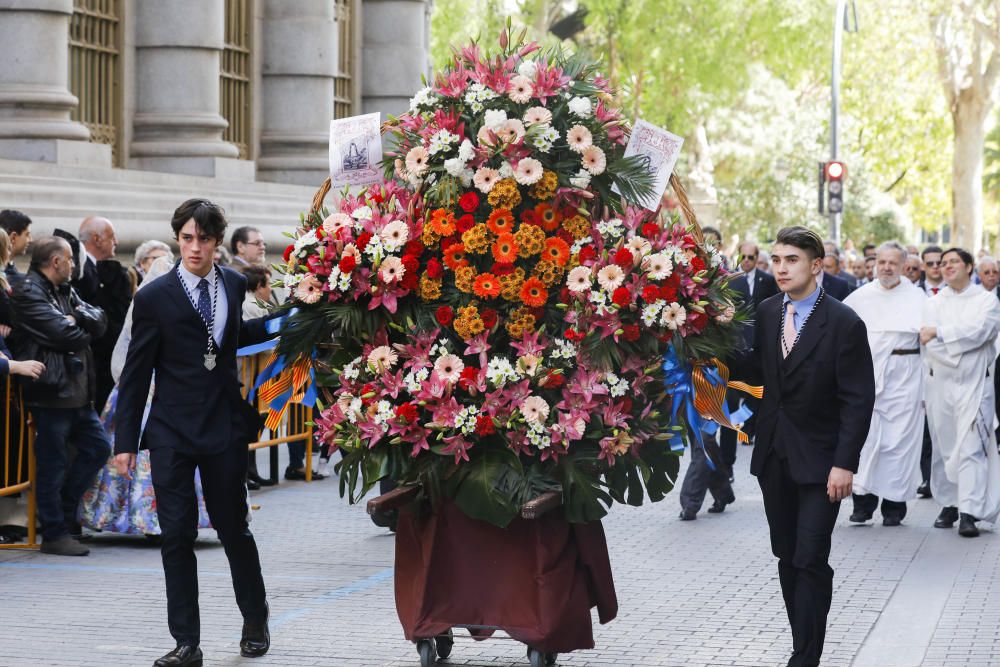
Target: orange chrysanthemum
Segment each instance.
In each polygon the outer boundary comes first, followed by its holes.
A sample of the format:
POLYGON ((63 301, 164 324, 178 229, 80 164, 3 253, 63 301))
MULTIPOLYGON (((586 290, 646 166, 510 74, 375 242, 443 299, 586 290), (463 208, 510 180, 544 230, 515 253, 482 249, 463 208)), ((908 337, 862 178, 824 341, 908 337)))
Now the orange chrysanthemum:
POLYGON ((570 255, 570 250, 569 246, 563 239, 556 237, 550 237, 545 240, 544 248, 541 258, 559 266, 565 266, 569 259, 570 255))
POLYGON ((534 221, 547 232, 553 232, 558 228, 562 220, 562 217, 558 210, 549 204, 545 203, 540 203, 534 209, 534 221))
POLYGON ((514 230, 514 218, 512 213, 509 209, 497 208, 492 211, 487 221, 487 226, 494 234, 499 235, 506 233, 512 233, 514 230))
POLYGON ((499 236, 493 245, 493 255, 496 261, 502 263, 512 263, 516 260, 518 247, 514 239, 514 235, 510 233, 506 233, 499 236))
POLYGON ((488 273, 484 273, 477 276, 474 281, 473 290, 474 294, 481 298, 494 298, 500 295, 501 287, 499 281, 493 274, 488 273))
POLYGON ((443 250, 443 258, 444 264, 454 271, 459 267, 467 264, 465 257, 465 249, 463 244, 459 243, 453 243, 443 250))
POLYGON ((453 235, 457 230, 453 212, 443 209, 437 209, 432 212, 430 223, 431 229, 437 234, 442 237, 447 237, 453 235))
POLYGON ((537 278, 533 277, 526 280, 521 287, 520 296, 522 302, 529 307, 540 307, 544 305, 548 298, 548 292, 543 282, 537 278))

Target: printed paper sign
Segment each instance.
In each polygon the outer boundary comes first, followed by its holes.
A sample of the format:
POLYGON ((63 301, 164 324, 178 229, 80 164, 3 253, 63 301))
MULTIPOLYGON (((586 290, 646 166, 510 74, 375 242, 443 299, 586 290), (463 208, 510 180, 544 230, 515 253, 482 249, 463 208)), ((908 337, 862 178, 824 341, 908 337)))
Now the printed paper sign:
POLYGON ((654 176, 653 189, 648 198, 637 203, 649 210, 654 210, 658 207, 680 153, 683 142, 682 138, 640 119, 634 125, 629 142, 625 150, 624 157, 639 155, 645 163, 648 169, 654 176))
POLYGON ((365 186, 381 181, 382 173, 379 163, 382 159, 382 146, 380 128, 380 114, 376 112, 359 116, 332 120, 330 126, 330 152, 329 150, 331 187, 335 190, 344 186, 365 186))

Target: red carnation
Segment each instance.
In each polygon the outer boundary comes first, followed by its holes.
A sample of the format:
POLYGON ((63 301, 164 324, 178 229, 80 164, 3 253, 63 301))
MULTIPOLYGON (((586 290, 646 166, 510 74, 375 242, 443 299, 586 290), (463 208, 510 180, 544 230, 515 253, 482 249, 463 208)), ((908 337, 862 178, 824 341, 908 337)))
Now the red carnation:
POLYGON ((414 257, 410 255, 405 255, 401 261, 405 269, 407 275, 411 273, 416 273, 419 268, 419 261, 414 257))
POLYGON ((623 398, 621 405, 621 411, 624 413, 630 413, 633 407, 633 403, 631 399, 627 396, 623 398))
POLYGON ((659 226, 654 223, 645 223, 642 227, 642 235, 648 238, 653 238, 658 236, 661 230, 659 226))
POLYGON ((625 287, 617 287, 612 294, 612 302, 621 307, 626 307, 631 301, 631 292, 625 287))
POLYGON ((514 265, 507 263, 494 263, 491 268, 491 273, 495 276, 500 277, 498 276, 508 275, 514 272, 514 265))
POLYGON ((658 286, 654 284, 649 284, 642 290, 642 299, 648 302, 653 302, 660 298, 660 290, 658 286))
POLYGON ((536 221, 535 214, 533 209, 526 209, 521 213, 520 218, 522 223, 529 224, 537 224, 536 221))
POLYGON ((624 269, 631 268, 634 262, 634 256, 628 249, 623 247, 616 251, 613 258, 613 262, 624 269))
POLYGON ((399 288, 406 290, 415 290, 419 284, 419 276, 415 273, 406 272, 399 284, 399 288))
POLYGON ((372 238, 372 234, 368 232, 363 232, 358 235, 356 242, 357 247, 360 251, 364 251, 367 245, 372 238))
POLYGON ((479 371, 479 369, 473 366, 466 366, 461 372, 459 380, 459 385, 462 389, 469 390, 476 383, 479 371))
POLYGON ((570 292, 568 288, 564 286, 560 290, 560 303, 569 303, 571 296, 570 292))
POLYGON ((569 245, 571 245, 575 242, 575 238, 567 231, 565 229, 561 229, 556 232, 555 236, 562 239, 564 241, 569 245))
POLYGON ((633 342, 639 339, 640 335, 640 327, 635 324, 623 325, 623 335, 626 341, 633 342))
POLYGON ((700 257, 696 256, 690 260, 690 265, 692 269, 695 273, 702 271, 706 268, 704 261, 700 257))
POLYGON ((580 249, 579 256, 579 262, 583 264, 588 261, 596 259, 597 255, 596 251, 592 247, 588 245, 580 249))
POLYGON ((565 331, 564 336, 567 340, 572 341, 582 339, 582 335, 577 333, 574 329, 570 328, 565 331))
POLYGON ((491 308, 484 308, 480 314, 480 318, 483 322, 486 329, 491 329, 496 323, 498 318, 497 311, 491 308))
POLYGON ((419 416, 419 410, 415 404, 407 402, 396 407, 396 416, 405 423, 410 424, 415 422, 419 416))
POLYGON ((404 255, 409 256, 418 257, 425 251, 425 247, 421 241, 415 239, 407 242, 404 248, 404 255))
POLYGON ((557 389, 561 387, 566 383, 563 374, 552 371, 543 380, 539 382, 540 386, 551 389, 557 389))
POLYGON ((353 255, 346 255, 341 258, 338 264, 338 268, 342 273, 347 274, 351 273, 357 265, 356 257, 353 255))
POLYGON ((438 323, 442 326, 447 327, 452 323, 454 314, 452 308, 448 306, 440 306, 436 311, 435 316, 438 323))
POLYGON ((475 225, 475 220, 473 216, 467 213, 459 217, 456 222, 456 228, 459 234, 469 230, 475 225))
POLYGON ((478 415, 477 414, 475 431, 478 436, 486 436, 495 433, 495 429, 491 416, 482 414, 478 415))
POLYGON ((426 271, 428 276, 432 279, 440 279, 444 274, 442 263, 436 258, 432 258, 427 262, 426 271))
POLYGON ((659 291, 660 293, 660 298, 670 303, 678 300, 678 292, 676 287, 670 283, 661 287, 659 291))
POLYGON ((459 201, 459 206, 468 213, 474 212, 478 208, 480 201, 478 196, 475 192, 469 191, 460 196, 459 201))
POLYGON ((706 326, 708 322, 707 314, 695 311, 688 311, 687 318, 687 323, 697 332, 701 332, 706 326))
POLYGON ((288 262, 292 252, 294 251, 294 244, 290 244, 285 248, 283 255, 283 259, 286 263, 288 262))

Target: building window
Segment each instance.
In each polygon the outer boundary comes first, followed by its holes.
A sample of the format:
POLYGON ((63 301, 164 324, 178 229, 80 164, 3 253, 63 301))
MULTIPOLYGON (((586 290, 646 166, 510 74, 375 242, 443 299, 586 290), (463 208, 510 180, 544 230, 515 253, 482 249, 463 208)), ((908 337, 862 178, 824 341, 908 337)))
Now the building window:
POLYGON ((121 166, 121 106, 122 102, 120 72, 121 33, 122 25, 120 0, 74 0, 74 9, 70 23, 69 38, 69 71, 70 91, 80 100, 77 108, 71 112, 72 119, 80 122, 90 130, 90 142, 111 145, 114 165, 121 166))
POLYGON ((335 0, 336 13, 335 18, 338 27, 339 69, 334 81, 334 118, 345 118, 359 113, 358 74, 357 68, 359 61, 358 49, 361 43, 358 37, 360 29, 360 0, 335 0))
POLYGON ((251 35, 253 14, 251 0, 225 0, 225 34, 224 47, 221 57, 220 80, 220 114, 230 123, 223 136, 224 140, 233 144, 239 149, 239 159, 251 159, 251 133, 251 35))

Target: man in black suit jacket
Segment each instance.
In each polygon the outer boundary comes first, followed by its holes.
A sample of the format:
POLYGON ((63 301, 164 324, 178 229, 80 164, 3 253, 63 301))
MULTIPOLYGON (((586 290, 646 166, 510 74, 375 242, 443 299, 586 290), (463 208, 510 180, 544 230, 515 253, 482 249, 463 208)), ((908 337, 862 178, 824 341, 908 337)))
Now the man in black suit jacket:
POLYGON ((842 500, 851 495, 853 477, 868 430, 875 400, 873 364, 863 321, 849 308, 826 295, 815 280, 822 270, 823 244, 818 235, 802 226, 780 230, 772 252, 776 280, 783 293, 760 303, 751 359, 763 380, 764 394, 758 415, 756 441, 750 471, 758 477, 771 534, 772 551, 779 560, 779 577, 793 636, 793 653, 788 667, 814 667, 820 663, 832 593, 833 571, 828 564, 832 533, 842 500))
POLYGON ((125 475, 133 468, 140 441, 148 448, 162 540, 162 558, 165 573, 169 629, 177 643, 176 649, 154 663, 154 667, 202 665, 197 575, 194 545, 197 535, 197 503, 194 486, 195 469, 199 469, 207 512, 229 560, 237 602, 244 618, 241 654, 250 658, 262 655, 269 649, 268 610, 256 543, 248 527, 248 507, 246 486, 247 444, 257 436, 260 415, 241 396, 236 360, 236 348, 266 339, 264 318, 243 322, 240 315, 247 281, 239 272, 213 265, 214 248, 222 242, 226 223, 222 209, 206 200, 192 199, 179 206, 171 223, 180 247, 181 260, 171 272, 155 280, 136 295, 133 308, 132 339, 120 381, 116 418, 115 448, 117 469, 125 475), (144 428, 143 417, 147 394, 155 370, 155 394, 144 428))

